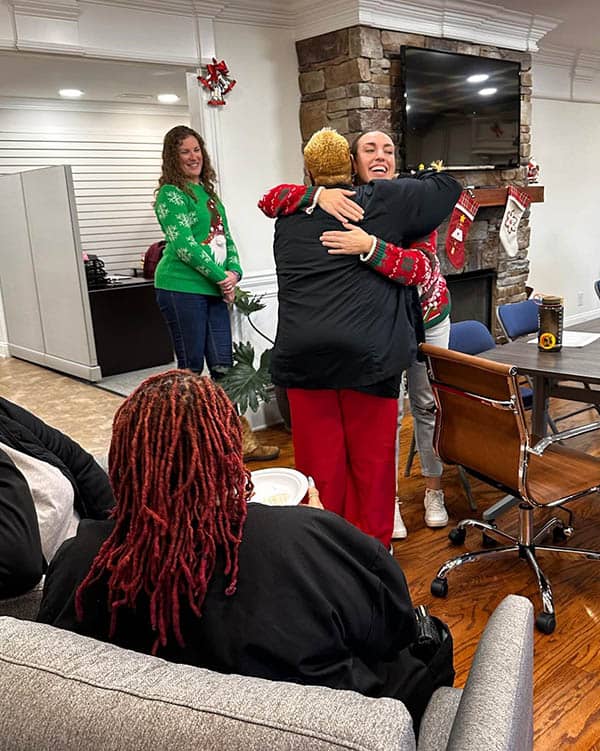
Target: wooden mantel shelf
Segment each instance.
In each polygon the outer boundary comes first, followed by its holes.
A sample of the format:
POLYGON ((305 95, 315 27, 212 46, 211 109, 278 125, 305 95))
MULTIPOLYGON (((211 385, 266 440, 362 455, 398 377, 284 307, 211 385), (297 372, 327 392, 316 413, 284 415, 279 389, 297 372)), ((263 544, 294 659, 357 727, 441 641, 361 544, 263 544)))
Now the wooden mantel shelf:
MULTIPOLYGON (((495 188, 484 188, 474 188, 473 191, 476 199, 481 207, 502 206, 506 205, 507 195, 507 187, 495 188)), ((531 185, 526 187, 516 186, 520 190, 526 193, 530 196, 532 203, 544 202, 544 186, 538 185, 531 185)))

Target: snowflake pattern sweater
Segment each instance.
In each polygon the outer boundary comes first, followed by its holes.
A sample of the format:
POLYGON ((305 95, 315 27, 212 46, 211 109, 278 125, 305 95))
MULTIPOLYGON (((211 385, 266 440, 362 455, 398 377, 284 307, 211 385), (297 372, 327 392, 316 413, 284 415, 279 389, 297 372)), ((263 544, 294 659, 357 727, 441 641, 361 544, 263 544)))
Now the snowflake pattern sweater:
MULTIPOLYGON (((412 243, 407 250, 378 238, 374 251, 361 259, 370 267, 393 281, 408 285, 418 284, 424 324, 426 329, 431 328, 445 319, 450 313, 451 306, 449 293, 445 279, 441 273, 439 259, 437 255, 437 231, 433 231, 428 238, 412 243)), ((260 200, 258 205, 265 215, 274 218, 280 215, 286 215, 313 208, 317 186, 283 184, 270 189, 260 200)))
POLYGON ((165 234, 166 246, 155 273, 155 287, 167 290, 221 296, 221 291, 217 283, 226 279, 226 271, 230 270, 242 275, 237 249, 231 237, 224 208, 219 199, 208 194, 201 184, 188 183, 196 200, 174 185, 163 185, 158 192, 155 204, 155 214, 165 234))

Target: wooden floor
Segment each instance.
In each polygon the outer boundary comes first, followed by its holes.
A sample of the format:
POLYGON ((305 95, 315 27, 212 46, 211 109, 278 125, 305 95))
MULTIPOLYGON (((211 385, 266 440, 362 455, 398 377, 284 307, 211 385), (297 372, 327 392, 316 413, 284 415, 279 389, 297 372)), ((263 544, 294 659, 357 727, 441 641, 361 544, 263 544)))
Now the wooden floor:
MULTIPOLYGON (((600 562, 568 559, 549 554, 543 556, 542 565, 553 586, 558 625, 554 634, 546 636, 536 632, 535 645, 534 704, 535 748, 541 751, 569 749, 584 751, 600 748, 600 562)), ((535 581, 527 565, 518 559, 467 566, 451 575, 448 599, 434 599, 429 592, 429 585, 439 565, 458 552, 447 540, 447 530, 430 530, 424 526, 422 499, 424 492, 417 459, 410 478, 401 478, 402 511, 409 533, 407 539, 394 543, 395 558, 405 571, 415 604, 427 604, 432 612, 450 624, 455 645, 456 686, 463 686, 480 635, 491 612, 506 594, 516 593, 532 598, 537 611, 539 605, 535 581)), ((93 451, 105 450, 110 438, 110 421, 122 398, 79 381, 18 360, 0 358, 0 394, 30 409, 93 451)), ((575 532, 570 545, 600 549, 600 498, 573 503, 575 532)), ((471 514, 454 468, 448 467, 444 477, 444 485, 451 524, 471 514)), ((261 441, 281 446, 281 456, 276 462, 250 464, 251 470, 266 466, 295 466, 289 434, 280 426, 259 433, 261 441)), ((473 480, 473 490, 479 507, 482 511, 499 497, 499 493, 473 480)), ((574 440, 571 444, 600 457, 600 432, 574 440)), ((598 414, 591 411, 570 421, 560 422, 561 429, 596 419, 598 414)), ((412 431, 409 416, 403 426, 402 467, 412 431)), ((480 535, 473 532, 467 537, 466 550, 480 547, 480 535)), ((556 401, 551 407, 554 417, 573 406, 556 401)), ((516 527, 516 511, 503 518, 503 525, 516 527)))

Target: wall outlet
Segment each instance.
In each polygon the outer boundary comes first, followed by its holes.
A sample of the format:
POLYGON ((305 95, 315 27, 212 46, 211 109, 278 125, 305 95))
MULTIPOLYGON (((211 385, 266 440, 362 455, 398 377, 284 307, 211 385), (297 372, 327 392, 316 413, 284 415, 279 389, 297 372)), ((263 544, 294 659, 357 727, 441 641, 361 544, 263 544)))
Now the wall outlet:
POLYGON ((577 307, 583 307, 584 303, 584 292, 582 291, 578 291, 577 294, 577 307))

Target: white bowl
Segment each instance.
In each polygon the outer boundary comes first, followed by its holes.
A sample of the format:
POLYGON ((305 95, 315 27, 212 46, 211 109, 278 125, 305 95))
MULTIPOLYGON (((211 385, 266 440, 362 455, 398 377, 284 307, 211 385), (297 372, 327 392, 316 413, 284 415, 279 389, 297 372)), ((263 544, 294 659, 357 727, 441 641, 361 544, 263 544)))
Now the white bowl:
POLYGON ((308 488, 308 481, 306 476, 297 470, 289 468, 267 468, 252 472, 251 476, 254 487, 254 493, 249 502, 253 502, 275 506, 289 506, 298 505, 306 495, 308 488))

